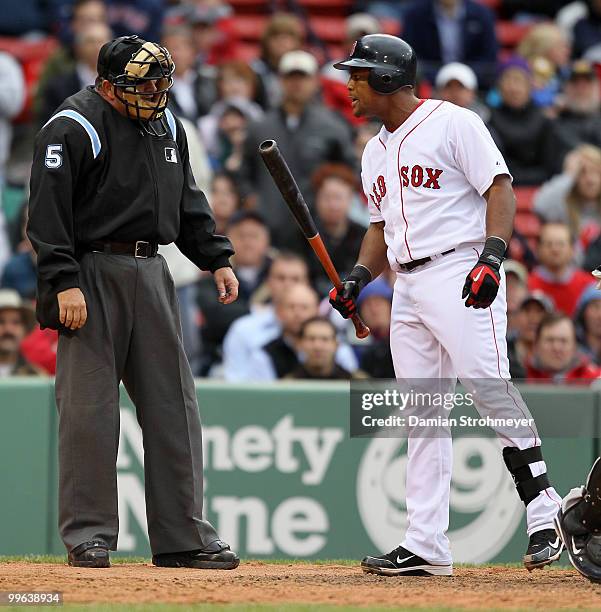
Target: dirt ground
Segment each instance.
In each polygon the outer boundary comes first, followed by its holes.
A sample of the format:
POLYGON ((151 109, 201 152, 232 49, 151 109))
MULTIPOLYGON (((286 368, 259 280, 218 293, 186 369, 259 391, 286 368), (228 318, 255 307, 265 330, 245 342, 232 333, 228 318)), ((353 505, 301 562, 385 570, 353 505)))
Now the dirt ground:
POLYGON ((501 567, 477 568, 457 568, 452 578, 387 578, 363 574, 358 567, 331 565, 244 563, 235 571, 208 571, 158 568, 144 563, 115 565, 109 569, 80 569, 58 564, 0 563, 0 591, 50 590, 64 592, 64 603, 185 603, 330 604, 362 606, 448 606, 470 608, 533 608, 547 610, 566 608, 601 609, 601 585, 593 585, 572 570, 550 569, 529 573, 524 569, 501 567))

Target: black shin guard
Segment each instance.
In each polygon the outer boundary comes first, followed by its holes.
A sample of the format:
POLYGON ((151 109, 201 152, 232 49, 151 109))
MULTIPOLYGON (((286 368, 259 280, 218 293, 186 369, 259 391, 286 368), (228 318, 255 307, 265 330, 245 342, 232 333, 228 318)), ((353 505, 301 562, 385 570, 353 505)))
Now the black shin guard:
POLYGON ((526 506, 537 497, 539 493, 549 487, 550 485, 546 472, 538 476, 533 477, 529 465, 543 460, 542 454, 540 445, 522 450, 515 447, 505 447, 503 450, 503 457, 506 465, 514 480, 520 498, 526 506))

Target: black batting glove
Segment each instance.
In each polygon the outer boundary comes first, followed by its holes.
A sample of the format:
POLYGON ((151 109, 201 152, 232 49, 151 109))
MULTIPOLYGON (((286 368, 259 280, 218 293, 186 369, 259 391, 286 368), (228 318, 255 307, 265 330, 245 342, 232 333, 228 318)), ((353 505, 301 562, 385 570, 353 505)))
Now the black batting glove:
POLYGON ((465 302, 465 307, 487 308, 491 305, 497 295, 500 283, 500 267, 503 261, 507 246, 502 239, 492 236, 487 239, 481 255, 476 264, 467 276, 462 292, 462 299, 468 298, 465 302))
POLYGON ((348 276, 342 281, 342 291, 339 293, 335 287, 330 290, 329 295, 329 301, 333 308, 337 310, 346 319, 352 317, 357 311, 356 301, 361 291, 372 279, 371 271, 363 265, 356 265, 348 276))

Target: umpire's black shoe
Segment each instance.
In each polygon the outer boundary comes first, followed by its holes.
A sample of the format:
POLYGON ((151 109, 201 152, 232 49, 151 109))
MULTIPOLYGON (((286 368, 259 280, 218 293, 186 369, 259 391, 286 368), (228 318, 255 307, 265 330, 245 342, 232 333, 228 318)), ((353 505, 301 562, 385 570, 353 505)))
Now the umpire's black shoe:
POLYGON ((535 532, 530 536, 529 543, 526 553, 523 559, 524 566, 530 571, 537 568, 541 568, 552 563, 560 558, 563 548, 562 541, 554 529, 546 529, 535 532))
POLYGON ((217 569, 228 570, 237 568, 241 560, 237 556, 226 543, 220 540, 216 540, 205 548, 189 551, 153 555, 152 559, 152 563, 159 567, 185 567, 201 569, 217 569))
POLYGON ((108 546, 103 541, 91 541, 80 544, 68 553, 68 565, 76 567, 103 568, 110 568, 110 563, 108 546))
POLYGON ((387 554, 379 556, 368 556, 363 559, 361 563, 361 567, 365 573, 369 573, 388 576, 395 576, 399 575, 410 576, 448 576, 452 575, 452 564, 442 565, 431 564, 420 557, 412 553, 403 547, 400 546, 387 554))

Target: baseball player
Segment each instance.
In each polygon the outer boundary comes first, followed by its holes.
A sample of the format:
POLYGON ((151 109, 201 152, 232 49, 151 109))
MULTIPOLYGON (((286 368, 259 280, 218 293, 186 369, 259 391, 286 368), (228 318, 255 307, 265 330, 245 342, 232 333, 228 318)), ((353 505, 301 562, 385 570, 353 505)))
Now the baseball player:
POLYGON ((184 352, 175 287, 164 259, 157 252, 158 244, 174 243, 200 269, 212 271, 222 304, 236 300, 238 284, 228 261, 233 252, 229 239, 215 234, 215 223, 206 199, 192 178, 185 130, 167 107, 174 66, 167 49, 133 36, 124 36, 105 44, 99 52, 97 83, 66 99, 36 137, 32 171, 28 234, 37 254, 38 274, 37 317, 43 326, 60 329, 55 387, 59 419, 59 527, 70 565, 81 567, 109 567, 109 550, 117 549, 118 521, 116 460, 119 437, 119 383, 122 379, 134 404, 143 433, 147 521, 153 562, 156 566, 233 569, 240 561, 202 516, 203 494, 201 426, 192 375, 184 352))
MULTIPOLYGON (((468 390, 475 392, 478 380, 483 387, 475 394, 480 415, 511 417, 527 422, 531 417, 518 391, 511 385, 506 345, 506 304, 503 259, 512 231, 515 203, 508 167, 480 118, 473 112, 443 101, 415 97, 416 57, 412 48, 400 38, 380 34, 366 36, 357 41, 348 59, 334 66, 350 72, 348 86, 354 115, 379 118, 384 126, 368 143, 362 157, 362 179, 371 217, 355 268, 344 281, 342 294, 330 291, 331 304, 347 318, 355 311, 359 292, 388 265, 397 273, 392 306, 390 342, 396 377, 402 379, 461 380, 468 390)), ((409 436, 406 493, 408 524, 403 543, 388 554, 365 557, 361 563, 365 572, 387 575, 452 575, 452 559, 447 537, 452 451, 450 435, 433 438, 409 436)), ((523 562, 529 570, 549 564, 560 557, 562 546, 552 524, 561 500, 549 483, 536 428, 529 425, 509 431, 496 430, 503 447, 503 458, 526 508, 529 543, 523 562)))
POLYGON ((565 546, 571 563, 579 572, 593 582, 601 584, 601 457, 598 457, 593 466, 588 476, 586 485, 572 489, 562 501, 562 506, 555 519, 555 526, 565 546))

